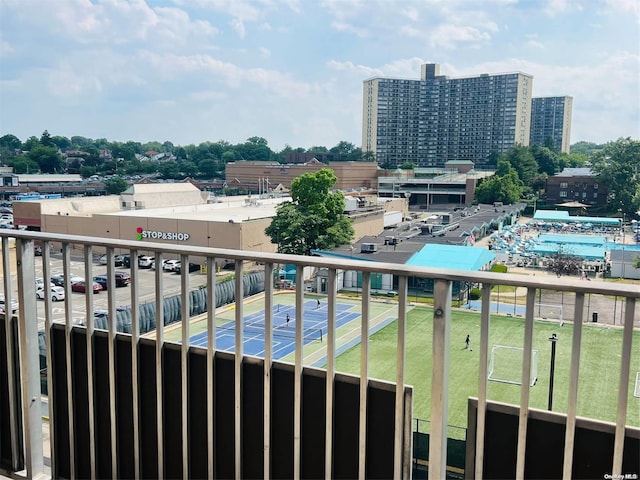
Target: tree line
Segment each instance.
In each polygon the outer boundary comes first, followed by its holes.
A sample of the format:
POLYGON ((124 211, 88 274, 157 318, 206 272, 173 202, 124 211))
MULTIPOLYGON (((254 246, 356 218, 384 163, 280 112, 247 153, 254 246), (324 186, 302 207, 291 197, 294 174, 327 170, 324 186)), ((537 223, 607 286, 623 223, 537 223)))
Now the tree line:
POLYGON ((476 189, 476 199, 481 203, 491 203, 498 201, 508 204, 514 203, 522 199, 537 198, 546 186, 546 179, 568 167, 590 167, 600 181, 609 191, 608 206, 609 210, 635 216, 640 209, 640 141, 629 138, 622 138, 604 145, 598 145, 581 142, 577 146, 576 151, 570 154, 558 153, 548 147, 535 145, 527 147, 516 146, 496 159, 496 174, 482 182, 476 189))
POLYGON ((100 175, 115 174, 121 175, 156 174, 166 179, 199 178, 217 178, 224 177, 225 164, 240 160, 266 160, 284 163, 288 153, 324 153, 337 154, 336 161, 349 161, 362 160, 362 151, 350 142, 342 141, 330 148, 323 146, 313 146, 309 148, 287 146, 279 151, 272 150, 264 138, 255 136, 235 145, 225 141, 211 142, 181 146, 168 141, 162 142, 155 141, 143 143, 132 141, 122 142, 110 141, 104 138, 95 139, 79 136, 52 136, 46 129, 40 137, 32 136, 23 141, 13 134, 7 134, 0 137, 0 162, 14 168, 15 173, 77 173, 86 178, 96 174, 100 175), (142 162, 136 155, 146 156, 147 151, 165 155, 162 162, 142 162), (65 163, 63 153, 73 159, 65 163))

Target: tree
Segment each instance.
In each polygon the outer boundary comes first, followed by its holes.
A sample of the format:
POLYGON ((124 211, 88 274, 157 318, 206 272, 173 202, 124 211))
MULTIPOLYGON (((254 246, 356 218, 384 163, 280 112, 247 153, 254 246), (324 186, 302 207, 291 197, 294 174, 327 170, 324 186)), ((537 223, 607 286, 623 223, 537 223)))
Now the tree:
POLYGON ((4 148, 10 150, 16 150, 21 149, 22 143, 17 136, 10 134, 6 134, 0 138, 0 148, 4 148))
POLYGON ((118 195, 127 189, 129 186, 126 180, 119 176, 117 176, 105 180, 104 183, 105 191, 109 194, 113 194, 118 195))
POLYGON ((40 169, 39 165, 28 157, 26 155, 17 157, 10 163, 13 168, 14 173, 19 174, 32 174, 39 173, 40 169))
POLYGON ((39 143, 44 146, 47 147, 57 147, 47 130, 44 130, 40 138, 39 143))
POLYGON ((399 169, 404 170, 412 170, 415 168, 415 164, 411 162, 407 161, 404 162, 398 166, 399 169))
POLYGON ((537 145, 533 145, 530 149, 532 154, 538 165, 539 172, 552 176, 559 171, 560 165, 559 159, 557 153, 548 147, 541 147, 537 145))
POLYGON ((494 176, 484 180, 478 186, 475 191, 475 197, 478 202, 483 203, 503 202, 505 204, 511 204, 516 202, 521 198, 523 191, 522 181, 518 178, 518 174, 506 159, 500 159, 494 176))
POLYGON ((56 147, 50 147, 38 144, 32 148, 28 155, 29 159, 38 164, 42 173, 55 173, 62 172, 63 168, 63 163, 56 147))
POLYGON ((302 255, 309 255, 313 249, 328 249, 351 242, 354 232, 351 221, 344 213, 345 203, 343 193, 338 191, 333 192, 329 190, 335 185, 337 178, 332 169, 321 169, 315 172, 304 174, 292 180, 291 190, 292 202, 284 203, 278 207, 276 215, 265 232, 278 247, 278 252, 302 255))
POLYGON ((552 257, 547 265, 547 270, 554 273, 559 277, 563 275, 569 275, 578 274, 582 268, 582 259, 568 252, 565 252, 561 249, 559 249, 556 255, 552 257))
POLYGON ((505 158, 509 161, 511 165, 517 172, 518 176, 525 186, 530 186, 530 183, 533 178, 538 172, 538 165, 533 155, 528 147, 517 145, 509 150, 505 155, 505 158))
POLYGON ((595 154, 592 161, 592 167, 598 177, 599 182, 607 186, 610 197, 609 205, 612 209, 617 210, 627 215, 632 215, 640 209, 640 141, 627 138, 606 144, 603 150, 595 154))
POLYGON ((635 268, 640 269, 640 255, 637 255, 634 260, 634 264, 633 264, 635 268))

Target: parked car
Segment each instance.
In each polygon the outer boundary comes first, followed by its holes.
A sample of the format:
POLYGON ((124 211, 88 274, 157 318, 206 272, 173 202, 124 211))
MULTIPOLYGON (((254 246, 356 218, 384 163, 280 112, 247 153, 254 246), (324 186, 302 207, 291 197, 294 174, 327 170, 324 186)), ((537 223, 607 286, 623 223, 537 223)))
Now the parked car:
MULTIPOLYGON (((115 287, 122 287, 126 286, 130 284, 130 275, 126 272, 117 272, 114 274, 115 280, 115 287)), ((108 275, 99 275, 93 277, 94 282, 99 283, 104 291, 108 289, 108 275)))
MULTIPOLYGON (((188 268, 188 272, 191 273, 196 271, 200 271, 200 265, 195 263, 189 263, 188 268)), ((181 262, 177 262, 179 263, 175 266, 174 271, 175 273, 180 274, 181 272, 181 262)))
MULTIPOLYGON (((55 302, 65 300, 65 291, 63 287, 57 286, 53 285, 55 286, 51 286, 50 295, 51 293, 51 300, 55 302)), ((39 299, 45 299, 45 292, 44 285, 36 287, 36 297, 39 299)))
POLYGON ((170 272, 175 271, 176 267, 176 266, 180 264, 180 260, 166 260, 163 265, 163 270, 166 271, 170 272))
MULTIPOLYGON (((71 290, 74 292, 86 293, 87 283, 85 280, 80 280, 82 281, 77 281, 71 284, 71 290)), ((96 282, 92 282, 93 287, 93 291, 94 293, 98 293, 102 290, 102 286, 98 283, 96 282)))
MULTIPOLYGON (((54 285, 59 286, 64 286, 65 284, 65 275, 63 274, 58 274, 60 275, 55 275, 51 277, 51 281, 54 285)), ((72 285, 75 282, 84 280, 82 277, 71 275, 69 279, 72 285)))
MULTIPOLYGON (((155 258, 151 263, 150 269, 153 270, 155 270, 156 266, 155 258)), ((169 260, 162 260, 162 268, 164 271, 164 267, 166 263, 169 260)))
MULTIPOLYGON (((39 277, 35 279, 35 283, 36 289, 37 289, 44 286, 44 279, 41 277, 39 277)), ((52 282, 50 281, 49 283, 51 287, 57 286, 52 282)))
MULTIPOLYGON (((6 310, 5 303, 5 298, 3 294, 0 294, 0 312, 4 313, 6 310)), ((11 300, 11 309, 12 313, 14 313, 18 311, 19 305, 17 301, 13 298, 11 300)))
POLYGON ((155 259, 155 257, 151 256, 142 256, 138 257, 138 266, 141 268, 150 268, 155 259))
MULTIPOLYGON (((120 266, 124 266, 125 258, 124 260, 125 255, 115 255, 114 258, 114 266, 118 267, 120 266)), ((100 256, 99 263, 102 265, 107 265, 107 254, 100 256)))
POLYGON ((131 280, 130 274, 126 272, 118 271, 116 272, 115 273, 115 279, 116 287, 123 287, 129 285, 131 280))

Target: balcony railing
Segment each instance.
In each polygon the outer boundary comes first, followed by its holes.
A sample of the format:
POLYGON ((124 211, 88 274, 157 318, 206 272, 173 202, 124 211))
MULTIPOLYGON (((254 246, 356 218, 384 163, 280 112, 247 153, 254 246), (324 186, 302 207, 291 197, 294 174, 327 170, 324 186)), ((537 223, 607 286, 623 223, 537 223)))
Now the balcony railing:
MULTIPOLYGON (((466 477, 483 478, 488 415, 494 407, 488 397, 489 334, 492 286, 502 285, 526 289, 520 399, 517 415, 516 478, 525 478, 530 419, 541 414, 530 415, 530 385, 536 294, 544 288, 574 295, 573 333, 562 461, 562 477, 571 479, 576 455, 576 429, 585 423, 576 413, 586 295, 621 296, 624 308, 621 349, 610 352, 620 357, 616 420, 610 429, 614 438, 610 474, 622 474, 626 439, 640 436, 627 422, 636 301, 640 294, 639 286, 516 275, 413 267, 392 264, 195 247, 21 231, 1 232, 5 306, 17 295, 19 310, 3 319, 4 355, 0 355, 2 425, 0 474, 31 478, 42 474, 98 477, 107 472, 114 478, 124 475, 119 456, 131 454, 133 477, 144 477, 149 445, 153 445, 154 475, 161 477, 178 472, 184 479, 194 475, 195 463, 204 461, 204 476, 224 476, 216 463, 222 462, 216 431, 225 421, 217 412, 222 379, 221 364, 232 365, 232 382, 222 390, 232 391, 232 454, 231 476, 245 477, 249 438, 256 439, 245 419, 251 415, 247 397, 251 388, 245 377, 251 365, 260 365, 264 397, 260 400, 261 424, 254 426, 261 439, 261 476, 269 479, 284 461, 276 457, 274 403, 281 393, 274 385, 275 375, 283 371, 292 376, 291 393, 291 453, 289 474, 297 479, 310 473, 305 462, 313 463, 305 449, 310 441, 308 407, 311 403, 309 374, 323 379, 321 408, 322 428, 314 433, 324 445, 322 467, 312 473, 330 478, 351 461, 359 478, 372 477, 376 442, 390 446, 388 474, 396 478, 411 478, 412 390, 406 384, 407 313, 410 302, 408 285, 411 278, 434 280, 432 351, 424 353, 432 358, 430 405, 429 478, 444 478, 446 473, 449 366, 451 351, 452 285, 456 282, 481 285, 478 399, 473 401, 473 456, 466 477), (141 253, 154 255, 157 266, 168 256, 179 258, 184 267, 193 258, 202 259, 207 306, 216 306, 217 266, 222 259, 234 262, 234 292, 235 324, 234 355, 226 356, 216 351, 216 308, 206 308, 206 349, 191 346, 190 321, 180 321, 181 343, 168 349, 164 329, 166 281, 160 268, 153 275, 153 300, 156 331, 152 340, 141 336, 141 274, 136 260, 141 253), (303 330, 305 287, 302 281, 295 283, 295 351, 291 368, 274 361, 272 341, 274 286, 280 265, 295 265, 297 278, 302 279, 306 268, 327 269, 326 369, 318 373, 305 364, 303 330), (371 278, 375 274, 393 278, 393 291, 397 298, 396 372, 394 385, 370 379, 371 278), (65 285, 64 315, 53 308, 49 284, 45 281, 44 303, 36 304, 36 267, 45 280, 52 276, 52 251, 55 245, 66 279, 72 274, 72 258, 81 263, 85 279, 94 278, 94 256, 107 252, 107 333, 97 330, 94 317, 95 294, 73 295, 69 281, 65 285), (348 270, 362 273, 362 285, 358 292, 361 311, 359 380, 347 377, 336 372, 336 310, 340 275, 348 270), (265 358, 259 362, 243 353, 244 272, 251 265, 264 272, 265 358), (131 255, 130 313, 131 333, 124 334, 117 331, 118 309, 113 260, 116 252, 131 255), (345 430, 335 418, 353 400, 341 390, 349 383, 358 385, 355 458, 345 460, 336 446, 345 430), (44 463, 41 391, 41 355, 38 330, 45 331, 51 468, 44 463), (378 404, 371 399, 381 391, 392 392, 390 444, 370 436, 375 426, 371 416, 378 404), (204 388, 195 384, 196 366, 203 365, 204 388), (195 445, 194 437, 201 426, 205 445, 195 445), (41 261, 34 255, 35 242, 44 245, 41 261), (129 426, 117 421, 123 415, 132 420, 129 426), (157 414, 148 417, 149 400, 157 414), (118 405, 129 405, 131 412, 118 409, 118 405), (181 459, 176 465, 167 460, 176 456, 181 459), (167 425, 175 415, 177 428, 167 425), (131 432, 125 445, 122 433, 131 432), (166 404, 174 393, 179 399, 166 404), (79 357, 86 359, 78 371, 79 357)), ((192 303, 189 270, 182 268, 178 288, 180 319, 190 319, 192 303)))

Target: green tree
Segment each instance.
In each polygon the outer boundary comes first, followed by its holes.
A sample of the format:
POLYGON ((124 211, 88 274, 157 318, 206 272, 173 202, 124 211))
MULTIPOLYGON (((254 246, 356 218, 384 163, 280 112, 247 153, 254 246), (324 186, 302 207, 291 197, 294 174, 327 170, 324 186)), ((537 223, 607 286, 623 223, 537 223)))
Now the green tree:
POLYGON ((610 199, 609 204, 612 209, 620 211, 628 215, 635 214, 640 208, 640 141, 629 138, 622 139, 606 144, 603 150, 595 154, 592 160, 592 167, 598 176, 598 180, 608 188, 610 199))
POLYGON ((198 163, 199 176, 206 178, 212 178, 216 177, 218 170, 218 163, 214 160, 209 159, 205 159, 198 163))
POLYGON ((57 147, 48 131, 46 130, 45 129, 41 136, 39 142, 40 144, 46 147, 57 147))
POLYGON ((518 176, 525 186, 530 186, 531 181, 538 172, 538 165, 533 155, 528 147, 516 145, 507 152, 504 157, 509 161, 511 165, 517 172, 518 176))
POLYGON ((119 195, 121 193, 126 190, 129 186, 126 180, 120 176, 116 176, 105 180, 104 183, 105 191, 109 194, 119 195))
POLYGON ((502 159, 498 161, 497 173, 492 177, 486 179, 479 184, 475 191, 475 197, 478 202, 483 203, 503 202, 505 204, 511 204, 517 202, 521 197, 523 193, 523 185, 514 168, 510 167, 506 160, 502 159))
POLYGON ((13 167, 14 173, 19 174, 32 174, 39 173, 40 169, 38 164, 32 160, 27 156, 18 156, 9 164, 13 167))
POLYGON ((80 175, 84 178, 88 178, 96 174, 96 168, 91 166, 81 166, 80 169, 80 175))
POLYGON ((38 144, 32 148, 28 155, 29 159, 38 164, 41 172, 46 173, 58 173, 63 171, 63 164, 62 159, 59 154, 56 147, 50 147, 38 144))
POLYGON ((415 164, 411 162, 407 161, 404 162, 398 166, 399 169, 406 170, 412 170, 415 168, 415 164))
POLYGON ((342 192, 329 190, 335 185, 337 178, 332 169, 322 169, 315 172, 301 175, 292 181, 291 190, 292 202, 284 203, 278 207, 276 215, 265 232, 278 247, 278 252, 303 255, 309 255, 313 249, 328 249, 351 242, 354 232, 350 219, 344 214, 345 202, 342 192))
POLYGON ((530 149, 532 154, 537 163, 539 172, 552 176, 560 170, 560 162, 557 153, 548 147, 541 147, 537 145, 530 146, 530 149))
POLYGON ((4 148, 10 150, 16 150, 21 148, 22 143, 16 135, 9 134, 0 137, 0 148, 4 148))

